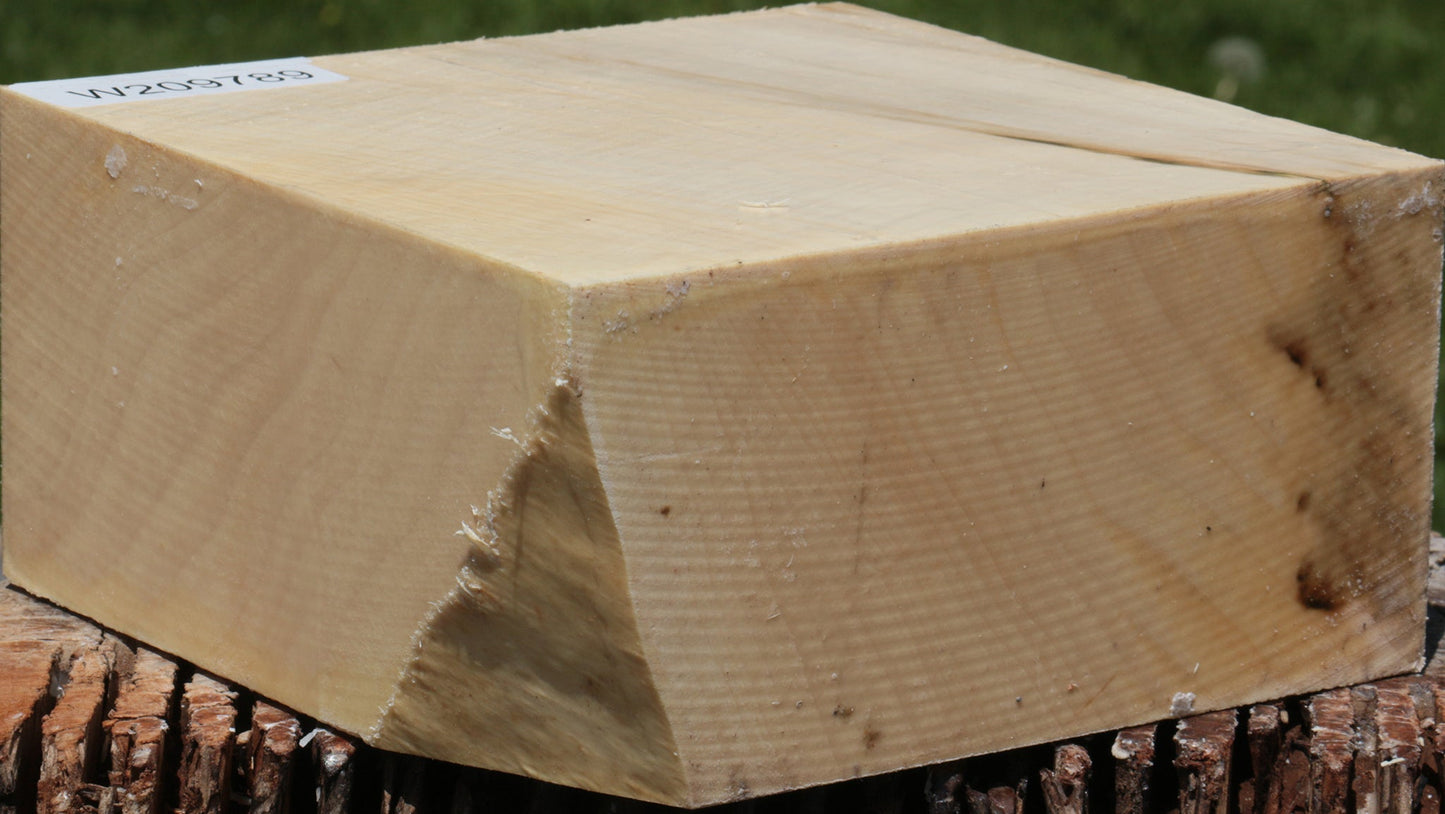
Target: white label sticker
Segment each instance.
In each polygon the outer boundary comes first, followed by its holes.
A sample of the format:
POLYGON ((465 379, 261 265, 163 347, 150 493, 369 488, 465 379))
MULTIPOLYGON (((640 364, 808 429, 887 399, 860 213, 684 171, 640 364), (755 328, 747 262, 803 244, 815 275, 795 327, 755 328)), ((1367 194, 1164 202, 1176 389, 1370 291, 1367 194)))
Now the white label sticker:
POLYGON ((139 101, 233 92, 282 88, 345 81, 347 77, 315 66, 306 58, 286 59, 194 67, 115 75, 13 84, 9 89, 44 102, 64 107, 86 107, 139 101))

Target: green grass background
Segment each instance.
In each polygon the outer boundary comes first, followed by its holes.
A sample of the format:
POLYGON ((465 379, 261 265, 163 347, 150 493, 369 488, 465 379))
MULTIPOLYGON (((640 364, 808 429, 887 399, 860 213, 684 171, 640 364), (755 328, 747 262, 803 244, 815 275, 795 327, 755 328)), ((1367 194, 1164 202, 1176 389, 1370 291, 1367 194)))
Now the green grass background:
MULTIPOLYGON (((1445 157, 1445 0, 1202 0, 1177 4, 1152 0, 865 0, 865 5, 977 34, 1018 47, 1204 95, 1225 94, 1236 104, 1437 157, 1445 157), (1241 81, 1232 95, 1225 75, 1209 58, 1211 46, 1236 36, 1256 45, 1266 68, 1254 81, 1241 81)), ((245 3, 200 2, 196 0, 0 0, 0 83, 288 56, 311 55, 739 10, 765 5, 747 0, 304 0, 257 0, 245 3)), ((1444 446, 1436 433, 1436 529, 1445 521, 1444 446)), ((1444 424, 1445 412, 1437 408, 1437 426, 1444 424)))

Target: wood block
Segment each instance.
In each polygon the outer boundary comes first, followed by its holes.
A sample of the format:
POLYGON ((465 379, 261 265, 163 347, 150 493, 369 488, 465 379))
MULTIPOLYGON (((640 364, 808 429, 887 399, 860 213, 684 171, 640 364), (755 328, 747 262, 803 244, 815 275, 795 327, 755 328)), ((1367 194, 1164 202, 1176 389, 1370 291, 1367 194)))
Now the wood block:
POLYGON ((855 7, 828 5, 134 78, 0 92, 5 567, 16 583, 375 745, 654 801, 695 806, 1338 686, 1404 671, 1420 664, 1438 322, 1442 165, 1430 160, 855 7))

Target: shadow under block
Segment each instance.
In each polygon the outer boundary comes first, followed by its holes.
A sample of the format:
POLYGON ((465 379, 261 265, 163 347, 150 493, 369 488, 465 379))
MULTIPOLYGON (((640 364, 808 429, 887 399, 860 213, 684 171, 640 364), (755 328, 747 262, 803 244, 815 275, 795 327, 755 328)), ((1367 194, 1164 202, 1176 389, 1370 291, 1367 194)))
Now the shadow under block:
POLYGON ((1445 173, 1431 160, 851 6, 828 5, 314 59, 346 82, 67 109, 0 91, 5 571, 17 584, 379 746, 691 807, 1356 682, 1420 665, 1445 173))

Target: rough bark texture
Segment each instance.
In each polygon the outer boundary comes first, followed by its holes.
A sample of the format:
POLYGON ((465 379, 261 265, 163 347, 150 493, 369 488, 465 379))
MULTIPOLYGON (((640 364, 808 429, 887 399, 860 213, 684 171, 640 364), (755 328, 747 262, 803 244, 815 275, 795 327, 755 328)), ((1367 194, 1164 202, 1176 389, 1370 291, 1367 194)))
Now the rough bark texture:
MULTIPOLYGON (((1250 708, 1246 729, 1253 778, 1249 784, 1249 811, 1260 814, 1277 810, 1281 791, 1281 775, 1279 769, 1279 762, 1281 758, 1282 734, 1281 707, 1273 704, 1260 704, 1250 708)), ((1246 808, 1242 800, 1239 806, 1242 810, 1246 808)))
POLYGON ((1056 749, 1053 769, 1040 770, 1041 786, 1045 804, 1051 814, 1086 814, 1089 800, 1088 783, 1092 762, 1087 750, 1080 746, 1066 743, 1056 749))
POLYGON ((1111 754, 1115 761, 1115 809, 1118 814, 1142 814, 1150 809, 1150 774, 1154 764, 1155 748, 1155 739, 1158 727, 1152 724, 1123 730, 1115 736, 1111 754))
POLYGON ((299 721, 289 712, 262 701, 256 701, 252 710, 251 727, 247 745, 249 814, 287 814, 289 809, 294 761, 302 735, 299 721))
MULTIPOLYGON (((96 649, 101 641, 100 632, 86 622, 48 605, 32 600, 12 590, 3 590, 4 582, 0 576, 0 800, 11 799, 33 802, 41 770, 41 721, 56 703, 51 689, 71 675, 79 653, 96 649)), ((57 741, 68 736, 57 723, 48 725, 45 740, 53 749, 60 745, 57 741)), ((59 714, 72 717, 78 714, 79 697, 59 714)), ((47 781, 53 787, 55 774, 63 769, 52 764, 47 781)))
POLYGON ((356 743, 346 737, 322 729, 313 731, 310 747, 313 765, 315 769, 314 783, 316 792, 318 814, 345 814, 352 805, 352 790, 355 774, 356 743))
MULTIPOLYGON (((241 738, 234 735, 239 691, 145 647, 133 648, 62 612, 7 589, 0 589, 0 644, 27 656, 0 662, 0 699, 5 699, 11 749, 0 756, 0 778, 18 778, 18 784, 0 789, 0 814, 63 810, 83 814, 156 814, 170 800, 180 800, 179 811, 447 814, 590 812, 641 814, 669 809, 498 774, 380 752, 261 699, 250 705, 250 725, 241 738), (175 733, 180 765, 164 763, 167 729, 175 733), (97 716, 102 716, 108 747, 95 737, 97 716), (185 700, 177 698, 177 679, 186 676, 185 700), (42 785, 39 756, 49 755, 42 785)), ((1134 812, 1164 811, 1175 803, 1149 800, 1151 788, 1171 798, 1178 789, 1178 811, 1297 814, 1314 811, 1440 814, 1440 772, 1445 730, 1439 723, 1445 695, 1433 665, 1423 674, 1128 729, 1042 749, 1031 749, 868 778, 724 806, 722 814, 961 814, 1047 811, 1051 814, 1083 814, 1089 809, 1134 812), (1156 766, 1159 753, 1173 758, 1156 766)))
POLYGON ((0 795, 14 795, 21 780, 21 775, 26 765, 38 766, 38 755, 33 753, 40 720, 46 705, 50 702, 49 690, 53 663, 56 655, 54 648, 45 645, 33 646, 17 645, 9 642, 0 645, 0 665, 4 665, 4 681, 0 681, 0 795))
POLYGON ((1318 694, 1307 701, 1306 712, 1311 729, 1311 786, 1310 811, 1320 813, 1344 810, 1349 799, 1351 772, 1355 756, 1354 733, 1354 715, 1351 692, 1345 689, 1318 694))
POLYGON ((230 803, 233 757, 236 737, 235 724, 237 713, 235 706, 236 693, 221 682, 204 675, 196 675, 185 686, 181 707, 182 746, 179 771, 179 797, 181 810, 189 814, 226 814, 230 803))
POLYGON ((105 724, 110 742, 110 767, 107 780, 115 790, 114 798, 121 814, 157 814, 162 804, 161 788, 165 771, 166 739, 176 691, 177 666, 172 659, 143 647, 135 653, 131 674, 122 682, 105 724))
POLYGON ((1378 810, 1384 814, 1409 814, 1417 808, 1417 783, 1420 773, 1422 758, 1422 732, 1410 686, 1404 682, 1394 681, 1378 684, 1375 719, 1380 765, 1378 783, 1378 810))
POLYGON ((1180 814, 1228 814, 1231 803, 1230 763, 1232 759, 1237 718, 1235 710, 1224 710, 1183 719, 1179 723, 1175 736, 1175 765, 1180 777, 1180 814))
POLYGON ((925 790, 925 798, 928 814, 957 814, 965 802, 966 790, 964 783, 963 766, 962 762, 951 762, 930 767, 928 771, 925 790))
POLYGON ((114 662, 113 643, 103 640, 79 650, 69 665, 65 692, 44 720, 41 729, 41 766, 38 784, 38 811, 42 814, 68 814, 82 809, 81 789, 96 773, 101 755, 102 723, 108 682, 114 662))
POLYGON ((424 802, 426 763, 419 759, 400 756, 389 756, 384 759, 381 814, 417 814, 424 802))

